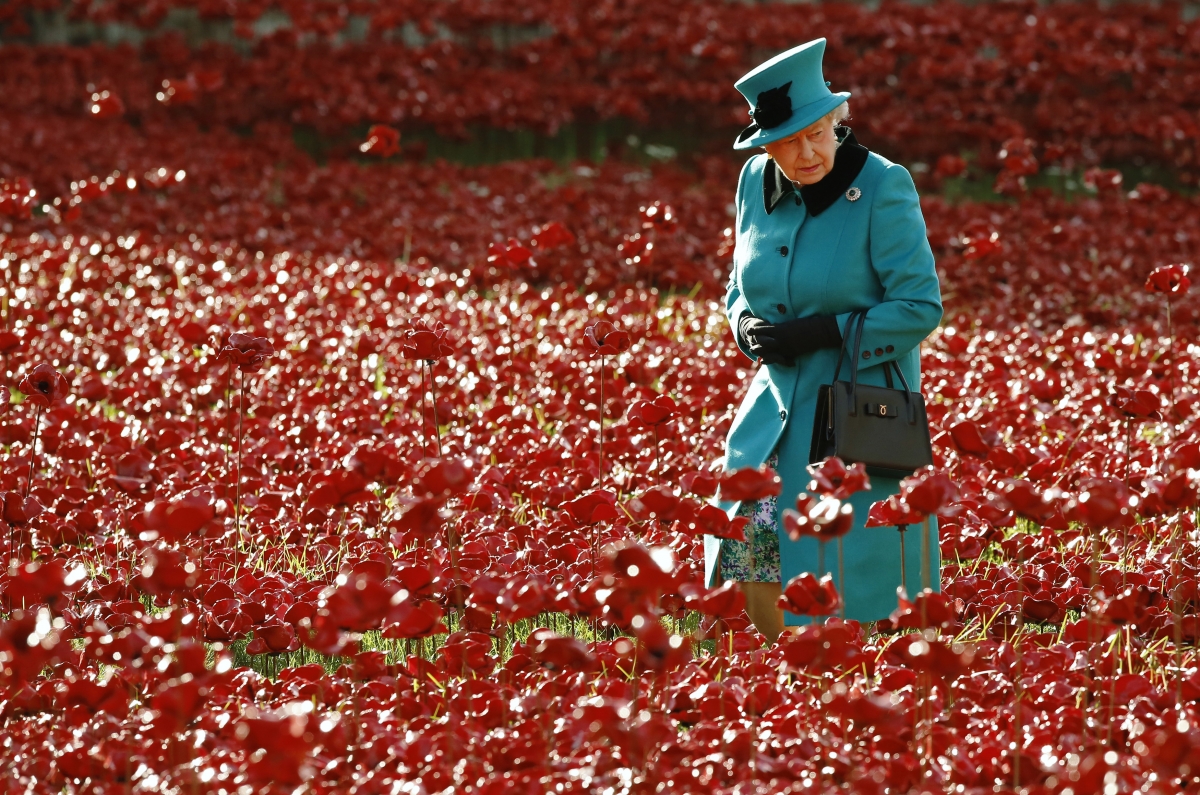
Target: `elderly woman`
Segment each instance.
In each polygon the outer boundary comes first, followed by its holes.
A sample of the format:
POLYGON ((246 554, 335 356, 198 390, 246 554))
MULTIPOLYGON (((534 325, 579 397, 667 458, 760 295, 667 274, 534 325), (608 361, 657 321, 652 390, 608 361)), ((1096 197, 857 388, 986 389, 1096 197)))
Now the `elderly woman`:
MULTIPOLYGON (((770 464, 781 474, 782 496, 753 503, 721 503, 731 515, 747 516, 746 543, 706 536, 706 582, 740 581, 751 620, 769 640, 806 619, 777 607, 783 584, 805 570, 822 577, 816 539, 790 540, 782 525, 782 514, 807 487, 809 456, 819 386, 830 383, 851 312, 866 310, 858 383, 885 385, 884 364, 895 360, 914 390, 920 387, 919 345, 942 320, 940 288, 916 189, 907 169, 867 150, 841 122, 848 117, 847 92, 831 93, 822 73, 825 39, 817 39, 780 54, 743 76, 735 85, 751 105, 752 124, 738 136, 734 149, 764 148, 743 165, 738 184, 735 249, 725 309, 740 350, 760 365, 736 414, 727 439, 724 464, 727 471, 770 464)), ((855 524, 844 540, 844 582, 836 582, 844 601, 846 618, 867 622, 885 618, 896 608, 901 564, 911 585, 921 582, 921 549, 929 550, 928 572, 938 572, 937 529, 933 521, 925 544, 911 531, 902 563, 900 535, 893 529, 864 527, 870 504, 900 490, 896 479, 872 477, 872 489, 852 496, 855 524)), ((832 554, 825 567, 839 569, 832 554)))

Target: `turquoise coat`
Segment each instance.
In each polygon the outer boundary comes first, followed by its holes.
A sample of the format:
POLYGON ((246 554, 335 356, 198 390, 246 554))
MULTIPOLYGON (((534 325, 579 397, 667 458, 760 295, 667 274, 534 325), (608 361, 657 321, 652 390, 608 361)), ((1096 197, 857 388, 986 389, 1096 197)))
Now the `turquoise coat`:
MULTIPOLYGON (((937 327, 943 315, 939 284, 915 185, 907 169, 870 152, 848 189, 815 215, 789 195, 767 212, 764 194, 764 170, 776 168, 763 153, 746 161, 738 183, 735 249, 725 307, 732 330, 747 311, 770 322, 818 314, 835 314, 843 335, 851 311, 869 308, 863 332, 859 382, 885 385, 882 364, 895 359, 914 391, 920 384, 919 344, 937 327)), ((810 479, 807 468, 818 386, 831 382, 838 351, 825 349, 798 357, 795 364, 759 366, 740 405, 726 441, 725 470, 761 466, 777 447, 782 488, 778 527, 783 585, 803 571, 817 572, 819 542, 807 537, 793 543, 782 528, 782 510, 793 506, 810 479)), ((846 617, 866 622, 885 618, 896 608, 901 542, 896 528, 864 528, 870 504, 899 491, 898 479, 872 478, 872 489, 850 498, 855 510, 855 528, 843 539, 845 583, 839 581, 836 543, 829 544, 824 557, 826 571, 832 572, 844 599, 846 617)), ((916 594, 922 583, 920 527, 910 527, 905 538, 905 568, 909 593, 916 594)), ((936 521, 931 518, 926 574, 937 589, 939 564, 936 521)), ((705 536, 705 582, 713 585, 722 540, 705 536)), ((806 624, 807 618, 785 612, 786 625, 806 624)), ((732 517, 739 503, 722 502, 732 517)))

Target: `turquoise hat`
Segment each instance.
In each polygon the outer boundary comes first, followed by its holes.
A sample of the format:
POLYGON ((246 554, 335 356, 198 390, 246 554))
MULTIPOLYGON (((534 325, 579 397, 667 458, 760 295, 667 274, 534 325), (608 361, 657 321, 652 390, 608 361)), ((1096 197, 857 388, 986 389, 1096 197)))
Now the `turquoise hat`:
POLYGON ((788 50, 763 63, 736 81, 735 86, 751 106, 750 116, 754 121, 740 133, 734 145, 735 149, 748 149, 780 140, 813 124, 850 97, 850 92, 831 93, 823 76, 822 62, 826 44, 826 38, 819 38, 788 50))

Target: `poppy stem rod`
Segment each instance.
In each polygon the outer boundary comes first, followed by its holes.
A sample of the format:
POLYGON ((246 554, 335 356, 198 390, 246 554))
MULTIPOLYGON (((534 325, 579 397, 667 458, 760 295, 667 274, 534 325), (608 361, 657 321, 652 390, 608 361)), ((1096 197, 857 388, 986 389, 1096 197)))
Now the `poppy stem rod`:
POLYGON ((34 474, 34 468, 36 457, 37 442, 40 428, 40 417, 41 405, 35 406, 35 416, 34 431, 30 451, 30 464, 24 497, 28 498, 31 487, 34 474))
POLYGON ((238 546, 242 545, 242 537, 240 527, 240 497, 242 474, 243 422, 244 413, 245 385, 244 371, 239 369, 239 400, 238 433, 237 464, 235 494, 235 524, 238 546))
POLYGON ((845 598, 847 591, 845 580, 844 563, 843 536, 838 536, 837 541, 838 573, 838 586, 841 592, 840 607, 840 618, 845 620, 845 598))
POLYGON ((654 442, 655 452, 655 466, 656 476, 659 483, 661 486, 662 478, 661 468, 659 463, 660 457, 659 450, 658 425, 653 425, 654 442))
POLYGON ((426 359, 425 364, 429 374, 431 399, 432 419, 439 458, 442 458, 442 448, 440 440, 440 430, 437 419, 436 404, 436 390, 434 378, 431 368, 431 361, 426 359))
POLYGON ((931 588, 930 555, 930 521, 927 514, 923 520, 921 543, 921 567, 922 589, 926 589, 931 588))
MULTIPOLYGON (((1168 349, 1166 373, 1169 393, 1171 421, 1167 423, 1168 430, 1175 431, 1174 423, 1178 417, 1173 378, 1175 343, 1171 315, 1171 304, 1169 294, 1165 297, 1166 309, 1166 322, 1168 334, 1168 349)), ((1174 432, 1168 441, 1174 441, 1174 432)))
POLYGON ((422 447, 422 459, 427 457, 426 445, 427 443, 427 434, 425 428, 426 423, 425 402, 426 398, 425 381, 425 371, 419 364, 418 373, 421 381, 420 398, 421 404, 420 408, 421 426, 421 432, 420 436, 422 447))
POLYGON ((601 356, 601 365, 599 383, 599 401, 598 448, 598 487, 602 487, 603 483, 603 430, 604 408, 604 378, 606 366, 606 357, 601 356))
POLYGON ((1013 640, 1016 674, 1014 678, 1013 736, 1013 788, 1019 789, 1021 778, 1020 770, 1024 736, 1021 712, 1021 703, 1023 696, 1022 680, 1023 676, 1023 659, 1022 636, 1025 630, 1024 617, 1024 606, 1026 598, 1023 579, 1025 575, 1024 558, 1024 550, 1018 545, 1018 575, 1017 582, 1020 605, 1017 612, 1017 622, 1013 640))

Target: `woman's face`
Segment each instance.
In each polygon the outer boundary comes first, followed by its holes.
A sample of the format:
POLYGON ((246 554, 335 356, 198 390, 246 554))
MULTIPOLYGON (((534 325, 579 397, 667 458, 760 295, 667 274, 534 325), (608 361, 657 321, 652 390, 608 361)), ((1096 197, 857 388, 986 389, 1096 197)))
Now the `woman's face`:
POLYGON ((786 177, 793 182, 802 185, 809 185, 820 181, 833 167, 837 146, 832 119, 824 118, 808 127, 783 139, 763 146, 769 156, 775 160, 786 177))

